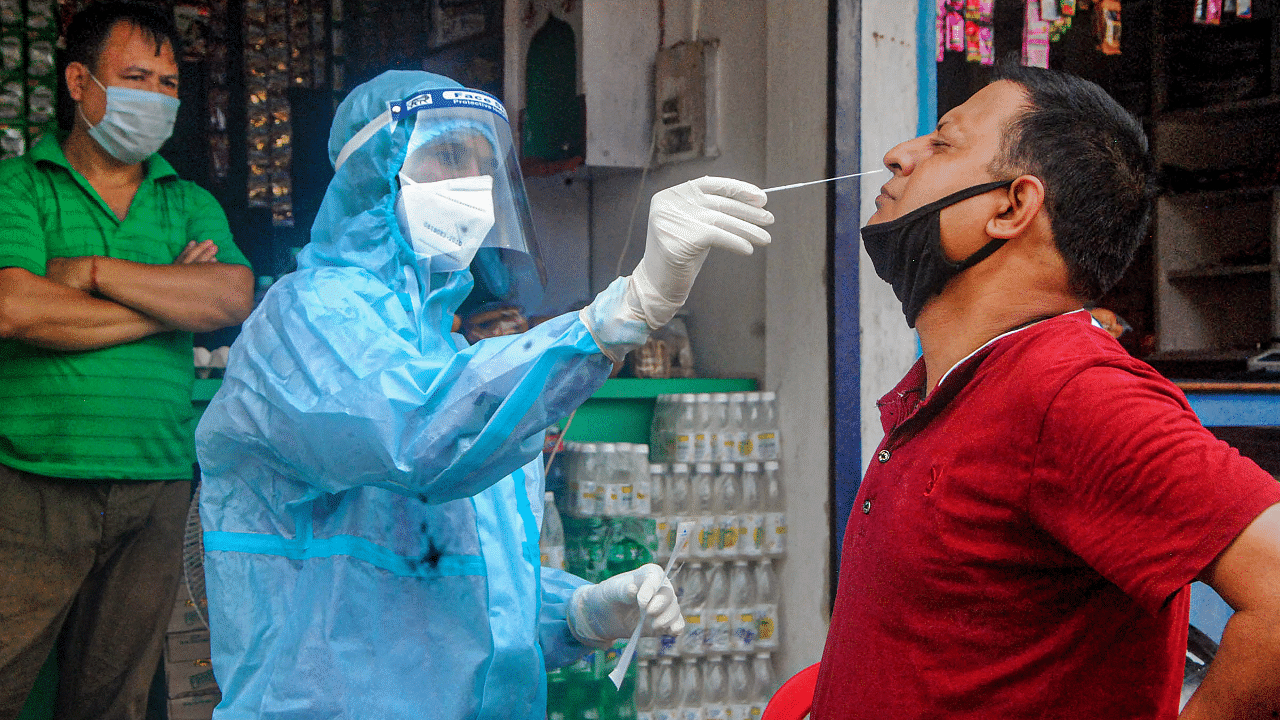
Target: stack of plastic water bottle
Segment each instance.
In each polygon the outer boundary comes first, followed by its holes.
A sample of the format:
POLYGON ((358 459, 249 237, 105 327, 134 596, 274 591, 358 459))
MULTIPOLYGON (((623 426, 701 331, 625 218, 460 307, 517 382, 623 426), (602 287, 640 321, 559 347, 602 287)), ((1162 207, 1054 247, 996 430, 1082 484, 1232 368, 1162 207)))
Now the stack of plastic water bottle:
POLYGON ((673 578, 687 626, 679 638, 643 638, 639 647, 634 702, 640 720, 749 720, 759 716, 776 687, 773 657, 779 638, 777 565, 785 554, 786 522, 780 465, 780 438, 774 393, 660 395, 655 410, 650 446, 654 449, 648 485, 650 511, 656 522, 658 543, 654 559, 664 564, 672 551, 676 527, 682 522, 694 523, 695 535, 673 578))

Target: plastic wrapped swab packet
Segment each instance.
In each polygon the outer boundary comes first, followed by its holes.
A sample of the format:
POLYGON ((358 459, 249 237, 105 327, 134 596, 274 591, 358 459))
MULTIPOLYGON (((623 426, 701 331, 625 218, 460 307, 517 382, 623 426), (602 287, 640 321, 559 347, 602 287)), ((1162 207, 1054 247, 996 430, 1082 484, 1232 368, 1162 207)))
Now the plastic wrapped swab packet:
MULTIPOLYGON (((641 618, 618 660, 617 666, 609 674, 609 678, 619 690, 634 654, 647 616, 643 612, 641 618)), ((670 558, 664 571, 664 575, 669 578, 681 553, 687 549, 689 538, 692 534, 695 524, 692 520, 678 523, 674 545, 670 558)))
POLYGON ((887 168, 881 168, 879 169, 855 173, 828 178, 797 183, 763 189, 763 192, 768 193, 802 187, 815 184, 830 182, 843 179, 884 172, 888 172, 887 168))

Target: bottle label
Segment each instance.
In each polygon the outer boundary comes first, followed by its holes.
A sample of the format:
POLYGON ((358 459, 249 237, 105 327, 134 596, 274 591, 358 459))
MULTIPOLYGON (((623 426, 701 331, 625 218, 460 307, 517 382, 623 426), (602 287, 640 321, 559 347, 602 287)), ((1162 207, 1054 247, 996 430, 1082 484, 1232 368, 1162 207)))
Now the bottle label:
POLYGON ((717 461, 726 462, 735 462, 741 459, 738 454, 738 443, 736 439, 733 435, 726 435, 721 437, 721 451, 717 461))
POLYGON ((693 448, 692 438, 687 434, 677 434, 675 437, 674 457, 676 462, 689 462, 692 460, 693 448))
POLYGON ((730 717, 734 720, 749 720, 751 706, 746 704, 734 704, 729 707, 730 717))
POLYGON ((661 517, 656 520, 656 536, 658 545, 656 553, 657 557, 664 559, 669 557, 671 553, 671 544, 673 541, 674 533, 669 533, 669 522, 667 518, 661 517))
POLYGON ((709 651, 718 653, 727 652, 730 648, 731 631, 730 618, 731 614, 728 609, 717 609, 710 614, 709 623, 706 633, 705 642, 709 651))
POLYGON ((748 513, 741 516, 742 522, 740 545, 740 554, 757 558, 763 554, 765 542, 764 527, 764 516, 760 513, 748 513))
POLYGON ((603 511, 606 516, 614 517, 619 516, 624 514, 621 500, 622 496, 622 484, 610 483, 604 486, 604 504, 603 511))
POLYGON ((650 480, 642 480, 635 483, 632 499, 632 514, 643 517, 650 515, 652 511, 650 494, 652 485, 650 480))
POLYGON ((765 460, 774 460, 778 459, 780 448, 778 437, 776 433, 772 431, 761 432, 756 435, 756 450, 760 459, 765 460))
POLYGON ((709 704, 705 706, 705 720, 729 720, 730 716, 728 707, 721 704, 709 704))
POLYGON ((744 433, 740 435, 737 444, 737 457, 742 460, 751 459, 757 459, 755 452, 754 441, 754 434, 750 433, 744 433))
POLYGON ((751 612, 740 612, 734 615, 732 625, 731 650, 736 651, 749 651, 754 647, 757 634, 759 630, 755 614, 751 612))
POLYGON ((541 549, 541 566, 559 569, 566 569, 565 554, 565 546, 549 546, 541 549))
POLYGON ((658 657, 669 657, 677 655, 677 636, 664 635, 659 638, 659 642, 658 657))
POLYGON ((684 707, 680 709, 679 714, 680 720, 704 720, 702 709, 702 706, 698 706, 694 707, 684 707))
POLYGON ((698 516, 697 538, 698 546, 694 555, 700 557, 708 557, 718 553, 719 541, 719 528, 713 516, 698 516))
POLYGON ((654 713, 647 710, 637 710, 636 715, 636 720, 655 720, 655 716, 654 713))
POLYGON ((719 554, 725 556, 736 556, 739 552, 739 521, 737 516, 722 516, 719 522, 719 554))
POLYGON ((702 462, 706 462, 710 460, 712 456, 710 442, 710 436, 704 432, 694 434, 693 441, 693 456, 695 461, 702 462))
POLYGON ((756 613, 757 633, 755 643, 758 648, 769 648, 776 647, 778 641, 777 634, 777 606, 773 604, 762 604, 757 607, 756 613))
POLYGON ((653 720, 678 720, 678 714, 676 710, 672 708, 666 708, 662 709, 657 709, 653 711, 653 720))
POLYGON ((685 616, 686 628, 677 640, 677 649, 680 654, 700 654, 704 653, 705 633, 705 628, 703 627, 701 614, 689 614, 685 616))
POLYGON ((765 518, 764 553, 771 555, 782 555, 785 551, 787 527, 784 513, 768 513, 765 518))

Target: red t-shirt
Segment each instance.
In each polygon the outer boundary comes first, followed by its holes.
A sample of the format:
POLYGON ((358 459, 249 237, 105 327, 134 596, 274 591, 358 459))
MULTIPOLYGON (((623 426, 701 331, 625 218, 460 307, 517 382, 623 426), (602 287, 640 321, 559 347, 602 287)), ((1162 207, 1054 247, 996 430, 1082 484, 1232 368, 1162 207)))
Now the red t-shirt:
POLYGON ((1175 718, 1184 668, 1190 583, 1259 513, 1280 500, 1280 483, 1202 427, 1180 391, 1146 364, 1132 358, 1083 311, 1049 319, 997 339, 955 368, 922 404, 923 363, 879 402, 886 436, 868 469, 846 527, 836 603, 822 660, 812 717, 869 719, 1175 718))

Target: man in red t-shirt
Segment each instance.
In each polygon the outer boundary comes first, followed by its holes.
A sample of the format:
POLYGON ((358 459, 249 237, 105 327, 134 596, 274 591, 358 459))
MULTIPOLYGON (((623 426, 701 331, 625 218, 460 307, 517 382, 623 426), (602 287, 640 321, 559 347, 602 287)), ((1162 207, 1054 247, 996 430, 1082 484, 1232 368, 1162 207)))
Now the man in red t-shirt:
POLYGON ((1144 235, 1151 204, 1153 167, 1141 126, 1095 84, 1051 71, 1006 66, 1000 78, 943 117, 934 133, 895 146, 884 158, 894 177, 886 183, 862 237, 878 274, 893 286, 909 323, 918 330, 924 357, 879 404, 886 435, 863 480, 845 536, 836 602, 812 708, 815 720, 838 718, 1172 718, 1178 715, 1187 635, 1190 581, 1210 584, 1235 610, 1209 673, 1182 713, 1185 718, 1274 718, 1280 709, 1280 483, 1202 428, 1177 388, 1124 350, 1082 310, 1117 281, 1144 235))

